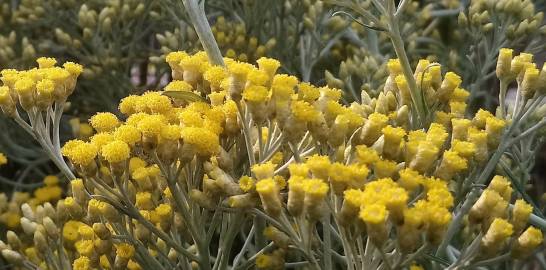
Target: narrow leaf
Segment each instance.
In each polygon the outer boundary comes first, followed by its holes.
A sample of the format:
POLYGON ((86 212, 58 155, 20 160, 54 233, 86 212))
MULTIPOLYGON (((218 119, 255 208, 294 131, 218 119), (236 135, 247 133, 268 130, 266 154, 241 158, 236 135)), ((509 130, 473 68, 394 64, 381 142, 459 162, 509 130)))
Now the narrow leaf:
POLYGON ((164 91, 162 94, 177 100, 188 102, 207 102, 204 98, 199 95, 192 92, 184 91, 164 91))

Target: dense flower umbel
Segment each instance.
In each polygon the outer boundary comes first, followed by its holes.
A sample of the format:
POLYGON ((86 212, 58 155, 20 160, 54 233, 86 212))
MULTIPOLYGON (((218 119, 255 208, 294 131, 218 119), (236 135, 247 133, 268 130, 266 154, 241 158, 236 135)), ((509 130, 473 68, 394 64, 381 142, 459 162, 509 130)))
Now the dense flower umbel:
MULTIPOLYGON (((210 269, 212 251, 220 270, 233 264, 252 265, 265 269, 282 269, 296 257, 287 255, 298 251, 312 268, 324 268, 320 254, 335 252, 345 253, 346 263, 371 265, 377 263, 419 270, 415 263, 429 263, 421 252, 441 248, 454 222, 464 222, 452 211, 461 198, 454 197, 471 189, 468 181, 483 169, 504 139, 503 135, 509 122, 483 110, 471 118, 465 118, 467 92, 460 88, 461 78, 452 72, 442 75, 440 67, 421 60, 414 74, 429 110, 426 118, 417 125, 408 86, 398 59, 388 61, 389 76, 381 93, 373 99, 363 93, 362 103, 342 104, 340 90, 298 82, 296 77, 276 73, 281 64, 274 59, 258 58, 258 67, 226 58, 226 68, 211 65, 203 53, 191 55, 178 51, 167 56, 174 80, 164 88, 167 93, 152 91, 126 97, 119 104, 120 116, 98 112, 89 122, 97 133, 87 138, 71 140, 61 148, 80 178, 71 181, 70 195, 53 206, 26 207, 7 219, 14 228, 20 224, 33 243, 24 243, 14 233, 8 235, 8 246, 2 245, 4 257, 14 264, 23 265, 30 263, 52 269, 57 266, 43 254, 54 254, 75 269, 92 269, 99 265, 105 269, 145 269, 157 264, 168 270, 178 264, 210 269), (227 251, 240 229, 258 236, 253 246, 261 251, 251 259, 244 259, 245 250, 231 263, 227 251), (332 241, 334 236, 342 245, 337 251, 325 250, 317 241, 332 241), (218 251, 208 249, 216 234, 223 248, 218 251), (321 234, 315 229, 321 223, 321 234)), ((498 174, 470 208, 464 236, 474 249, 483 249, 482 255, 464 259, 470 263, 512 250, 513 258, 526 258, 541 242, 541 231, 527 225, 533 208, 522 200, 516 200, 513 210, 509 211, 514 195, 510 182, 498 174)), ((5 84, 21 103, 33 90, 35 81, 22 75, 30 72, 4 71, 5 84), (22 78, 10 80, 13 73, 22 78)), ((516 74, 537 94, 539 87, 530 79, 531 74, 516 74)), ((52 201, 59 198, 45 198, 38 202, 52 201)), ((39 65, 50 65, 48 61, 42 60, 39 65)))

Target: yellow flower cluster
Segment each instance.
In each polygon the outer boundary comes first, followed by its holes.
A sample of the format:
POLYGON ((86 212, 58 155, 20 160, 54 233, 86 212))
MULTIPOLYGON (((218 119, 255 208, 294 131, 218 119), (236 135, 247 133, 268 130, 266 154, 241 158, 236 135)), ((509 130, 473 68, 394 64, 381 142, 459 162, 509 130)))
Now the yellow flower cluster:
POLYGON ((488 254, 494 254, 505 247, 509 239, 513 236, 517 239, 511 243, 512 255, 517 258, 521 258, 529 255, 536 247, 542 243, 543 239, 541 231, 532 226, 526 228, 531 214, 534 208, 522 199, 517 200, 510 212, 508 205, 512 196, 512 190, 510 182, 504 177, 496 175, 470 210, 469 215, 469 220, 472 224, 476 224, 484 233, 482 240, 482 250, 488 254))
MULTIPOLYGON (((254 233, 262 233, 274 246, 256 256, 256 266, 266 269, 283 269, 290 246, 297 246, 310 263, 317 264, 314 258, 315 224, 329 221, 340 240, 369 238, 371 245, 381 251, 386 245, 399 250, 400 262, 421 247, 440 247, 453 218, 454 192, 465 192, 469 174, 480 171, 502 139, 507 122, 482 109, 471 118, 466 118, 466 99, 469 93, 460 87, 461 78, 450 71, 443 76, 439 65, 420 60, 412 77, 406 78, 399 60, 393 59, 386 64, 389 74, 382 92, 375 98, 363 95, 363 103, 341 104, 342 91, 328 87, 317 87, 286 74, 276 74, 281 64, 273 59, 259 58, 256 66, 226 58, 226 68, 212 65, 204 53, 189 55, 183 52, 167 54, 166 60, 172 68, 173 81, 164 88, 166 92, 152 91, 126 97, 119 103, 120 117, 110 113, 99 113, 90 118, 90 125, 97 133, 88 138, 68 141, 61 149, 81 179, 71 179, 69 196, 57 202, 56 206, 46 203, 33 209, 28 207, 4 219, 13 226, 21 225, 32 238, 36 251, 48 251, 48 242, 57 243, 60 236, 64 244, 57 252, 68 258, 74 269, 105 268, 145 269, 150 263, 149 259, 159 256, 168 264, 177 264, 182 256, 199 265, 209 252, 207 241, 219 231, 237 232, 248 216, 264 221, 253 229, 254 233), (417 119, 411 79, 414 79, 426 105, 432 108, 422 119, 417 119), (230 221, 223 225, 222 215, 230 221), (254 230, 267 228, 263 233, 254 230)), ((513 196, 509 181, 501 176, 495 176, 468 214, 468 234, 482 232, 481 247, 489 255, 500 253, 509 238, 514 257, 522 258, 528 255, 540 244, 541 231, 526 225, 533 208, 518 199, 509 215, 508 209, 513 196)), ((40 255, 32 256, 17 245, 17 238, 10 234, 11 249, 2 254, 12 259, 21 254, 37 265, 52 265, 40 255)), ((44 190, 35 192, 37 203, 58 200, 60 195, 46 198, 44 190)), ((47 194, 55 194, 57 182, 50 179, 46 183, 47 194)), ((26 89, 27 78, 17 80, 15 89, 26 89)), ((363 249, 351 250, 351 256, 365 256, 363 249)), ((40 66, 52 65, 51 61, 40 60, 40 66)))
POLYGON ((17 103, 27 111, 33 108, 43 110, 50 106, 55 101, 64 101, 74 90, 77 78, 82 73, 83 69, 81 65, 70 62, 63 63, 63 67, 55 66, 57 60, 49 58, 39 58, 37 61, 40 67, 24 71, 19 71, 11 69, 6 69, 2 70, 0 80, 4 83, 0 88, 0 106, 5 114, 14 117, 17 103))

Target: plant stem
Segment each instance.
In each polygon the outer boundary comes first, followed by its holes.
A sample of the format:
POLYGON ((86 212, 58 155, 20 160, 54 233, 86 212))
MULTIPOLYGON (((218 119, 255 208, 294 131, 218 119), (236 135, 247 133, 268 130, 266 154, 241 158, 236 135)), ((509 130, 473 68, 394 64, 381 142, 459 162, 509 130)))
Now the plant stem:
POLYGON ((223 58, 217 43, 214 37, 209 23, 203 8, 200 7, 197 0, 182 0, 185 7, 201 43, 209 59, 212 64, 217 65, 224 66, 223 58))
MULTIPOLYGON (((403 74, 407 82, 410 89, 410 94, 412 99, 414 111, 418 118, 418 123, 422 125, 425 123, 425 119, 424 104, 422 104, 422 94, 419 90, 412 71, 405 49, 403 41, 401 36, 399 27, 398 20, 394 14, 385 14, 388 18, 389 32, 389 36, 397 56, 399 60, 402 67, 403 74)), ((416 122, 412 121, 414 125, 414 127, 416 122)))

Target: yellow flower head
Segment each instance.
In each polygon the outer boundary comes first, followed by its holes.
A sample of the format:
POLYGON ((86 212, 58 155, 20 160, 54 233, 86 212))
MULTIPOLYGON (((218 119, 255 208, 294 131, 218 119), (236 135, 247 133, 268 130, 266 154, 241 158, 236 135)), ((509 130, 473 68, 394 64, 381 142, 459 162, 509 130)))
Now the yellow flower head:
POLYGON ((72 62, 65 62, 63 65, 64 69, 70 73, 71 75, 76 77, 80 75, 83 71, 83 66, 79 64, 72 62))
POLYGON ((481 128, 485 128, 486 122, 487 119, 495 116, 490 113, 491 112, 481 109, 479 109, 477 113, 475 115, 473 119, 473 123, 476 127, 481 128))
MULTIPOLYGON (((69 158, 73 163, 78 165, 85 166, 91 163, 97 155, 98 150, 96 146, 90 143, 81 142, 74 146, 64 150, 63 154, 69 158)), ((73 145, 68 145, 71 146, 73 145)))
POLYGON ((49 68, 54 67, 57 62, 57 60, 55 58, 41 57, 36 60, 36 61, 38 64, 39 68, 49 68))
POLYGON ((77 241, 75 245, 76 249, 80 255, 85 256, 92 256, 95 252, 94 244, 93 240, 79 240, 81 241, 77 241))
POLYGON ((179 64, 182 68, 184 72, 190 72, 196 74, 197 74, 201 71, 204 64, 204 62, 196 55, 191 55, 193 56, 189 56, 182 59, 181 60, 179 64))
POLYGON ((397 182, 398 184, 404 188, 409 191, 412 191, 416 189, 419 185, 423 183, 424 179, 425 178, 416 171, 409 168, 407 168, 400 171, 399 172, 399 178, 397 182))
POLYGON ((152 113, 165 114, 173 108, 171 101, 167 96, 162 95, 158 92, 154 92, 150 91, 143 94, 140 98, 140 102, 137 103, 137 107, 148 112, 152 113))
POLYGON ((273 88, 277 88, 280 89, 284 88, 293 90, 292 89, 299 83, 298 79, 294 76, 283 74, 279 74, 274 76, 273 81, 273 88))
POLYGON ((175 51, 177 52, 172 52, 166 55, 166 61, 171 67, 172 68, 178 65, 183 59, 188 57, 188 55, 186 52, 182 51, 175 51))
POLYGON ((309 168, 306 164, 300 163, 291 163, 288 167, 289 171, 291 176, 295 176, 308 177, 309 172, 309 168))
POLYGON ((130 156, 130 149, 127 143, 124 142, 119 140, 114 140, 101 148, 101 154, 104 158, 106 160, 111 163, 116 163, 121 162, 127 160, 130 156))
POLYGON ((523 227, 528 221, 529 217, 533 211, 533 207, 522 199, 518 199, 515 203, 512 212, 512 223, 514 226, 516 230, 524 229, 523 228, 523 227))
POLYGON ((543 235, 541 230, 531 226, 521 234, 518 239, 518 243, 520 246, 529 250, 533 250, 543 242, 543 235))
POLYGON ((264 71, 256 69, 252 69, 248 74, 247 78, 247 82, 252 85, 259 85, 261 86, 266 85, 269 79, 269 78, 268 74, 264 71))
POLYGON ((500 218, 495 218, 489 228, 484 238, 493 243, 498 244, 503 241, 509 237, 513 234, 513 226, 507 220, 500 218))
POLYGON ((269 97, 269 92, 267 88, 263 86, 257 85, 252 85, 244 89, 243 93, 243 97, 245 101, 256 103, 262 103, 267 101, 269 97))
POLYGON ((389 60, 387 63, 387 67, 390 75, 394 77, 402 73, 402 67, 400 62, 399 59, 389 59, 389 60))
POLYGON ((388 212, 385 206, 386 205, 378 204, 370 204, 372 205, 367 205, 363 207, 360 211, 359 216, 364 222, 374 225, 381 225, 385 223, 388 215, 388 212))
POLYGON ((309 157, 308 157, 305 163, 312 173, 315 178, 327 179, 329 173, 329 169, 331 165, 329 158, 326 156, 314 155, 309 157))
POLYGON ((442 162, 446 162, 450 168, 451 169, 457 172, 460 171, 467 169, 467 160, 458 155, 458 152, 448 150, 444 152, 444 153, 442 162))
POLYGON ((124 243, 116 245, 116 255, 120 257, 125 259, 129 259, 133 257, 135 252, 135 250, 134 246, 131 245, 126 243, 124 243))
POLYGON ((392 177, 393 175, 396 171, 397 167, 397 163, 393 161, 380 159, 381 160, 377 160, 374 164, 374 173, 377 178, 392 177))
POLYGON ((259 254, 256 259, 256 267, 258 267, 260 269, 267 269, 273 265, 274 265, 274 262, 275 258, 273 258, 273 256, 265 254, 259 254))
POLYGON ((452 72, 447 72, 445 75, 443 83, 444 84, 446 85, 444 86, 450 89, 453 90, 458 87, 461 83, 462 82, 461 77, 456 74, 452 72))
POLYGON ((228 64, 228 71, 231 77, 236 80, 239 81, 246 81, 248 73, 254 68, 253 66, 247 63, 239 62, 233 62, 235 63, 228 64))
POLYGON ((116 127, 120 125, 120 121, 119 120, 114 114, 105 112, 101 112, 103 113, 98 113, 91 117, 90 122, 91 126, 96 130, 99 132, 108 132, 113 131, 116 127))
POLYGON ((311 103, 318 99, 320 96, 320 90, 316 87, 307 82, 303 82, 299 84, 298 85, 298 93, 300 96, 300 98, 307 102, 311 103))
POLYGON ((137 112, 136 110, 136 106, 140 99, 140 96, 132 95, 126 96, 128 97, 123 98, 119 104, 118 108, 120 112, 126 115, 130 115, 137 112))
POLYGON ((317 122, 319 119, 319 112, 310 104, 304 101, 296 100, 291 103, 291 109, 294 116, 296 120, 304 122, 311 122, 309 123, 317 122))
POLYGON ((242 176, 239 180, 239 186, 243 192, 248 192, 254 189, 255 187, 255 183, 254 179, 248 176, 242 176))
POLYGON ((91 264, 91 262, 89 258, 85 256, 80 256, 80 257, 73 261, 73 269, 76 270, 90 270, 92 269, 91 264))
POLYGON ((255 175, 258 180, 269 178, 273 178, 274 172, 276 165, 270 162, 266 162, 266 163, 259 164, 255 164, 251 169, 252 171, 255 175))
POLYGON ((145 161, 140 158, 136 157, 132 157, 129 161, 129 170, 131 173, 135 171, 136 169, 145 167, 147 165, 146 161, 145 161))
POLYGON ((28 95, 32 93, 33 89, 34 89, 35 83, 31 78, 27 77, 20 77, 15 83, 14 88, 16 92, 20 95, 28 95))
POLYGON ((451 147, 451 151, 458 153, 461 157, 468 159, 472 158, 476 151, 476 148, 474 144, 470 142, 462 141, 458 140, 454 140, 452 143, 451 147))
POLYGON ((141 133, 135 126, 129 125, 122 125, 117 128, 116 129, 113 134, 114 139, 125 142, 127 144, 132 146, 141 141, 141 133))
POLYGON ((317 200, 323 199, 329 191, 329 187, 323 180, 319 179, 310 179, 305 182, 305 187, 304 187, 306 194, 306 196, 309 196, 317 200))
POLYGON ((220 88, 221 82, 226 78, 227 74, 225 68, 218 66, 215 66, 208 68, 206 72, 204 74, 204 79, 209 82, 212 87, 215 88, 220 88))
POLYGON ((275 181, 271 178, 267 178, 259 181, 256 184, 256 191, 261 194, 263 193, 266 194, 271 194, 278 193, 278 187, 275 181))
POLYGON ((40 80, 36 85, 36 86, 38 93, 43 95, 48 96, 52 95, 53 92, 55 88, 55 82, 49 79, 42 79, 44 80, 40 80))
POLYGON ((363 202, 363 198, 364 194, 362 191, 363 190, 355 189, 348 189, 343 192, 345 202, 350 204, 351 206, 355 207, 359 207, 361 206, 363 202))
POLYGON ((369 165, 374 163, 379 160, 379 156, 377 152, 375 150, 364 145, 360 145, 356 146, 356 153, 357 161, 362 164, 369 165))
POLYGON ((95 236, 95 232, 94 232, 93 228, 87 225, 82 223, 78 228, 78 232, 81 238, 85 240, 93 240, 95 236))
POLYGON ((140 121, 138 121, 137 127, 143 135, 147 136, 151 136, 151 137, 160 135, 162 128, 162 126, 166 124, 166 121, 164 117, 160 115, 144 115, 140 121))
POLYGON ((503 80, 504 79, 508 79, 506 78, 511 77, 510 71, 512 58, 513 58, 513 49, 505 48, 500 48, 499 52, 496 69, 496 73, 499 79, 503 80))
POLYGON ((259 69, 265 71, 270 78, 272 78, 280 66, 280 62, 274 59, 262 57, 256 61, 258 64, 259 69))
POLYGON ((173 212, 172 207, 168 204, 162 203, 164 204, 161 204, 155 208, 155 213, 159 216, 160 220, 164 221, 165 222, 169 221, 172 217, 173 212))
POLYGON ((440 149, 441 149, 448 135, 448 134, 445 129, 445 127, 441 125, 436 123, 432 123, 429 128, 427 132, 426 140, 431 142, 435 146, 440 149))
POLYGON ((459 102, 466 102, 466 101, 470 95, 470 93, 464 89, 462 88, 457 87, 452 93, 450 97, 451 102, 452 101, 459 102))
POLYGON ((447 188, 434 188, 427 191, 427 200, 431 203, 439 206, 445 208, 450 208, 453 206, 454 200, 452 195, 447 188))
POLYGON ((181 137, 181 128, 177 125, 165 125, 162 127, 161 134, 161 138, 167 140, 172 140, 170 141, 177 140, 181 137))
POLYGON ((406 134, 406 132, 403 128, 397 127, 393 127, 389 125, 382 129, 385 139, 386 142, 399 143, 406 134))
POLYGON ((219 138, 217 134, 209 130, 204 128, 192 127, 184 127, 182 131, 181 135, 184 142, 193 146, 196 148, 197 153, 203 156, 209 156, 214 154, 218 152, 219 142, 219 138))
POLYGON ((147 210, 153 209, 153 207, 152 194, 149 192, 138 192, 136 195, 136 201, 135 205, 140 209, 147 210))
POLYGON ((184 81, 180 80, 174 80, 165 86, 164 90, 167 91, 184 91, 189 92, 193 90, 193 87, 188 83, 184 81))
POLYGON ((68 220, 63 226, 63 236, 64 240, 70 243, 73 243, 78 240, 80 236, 79 235, 78 229, 82 223, 78 221, 72 220, 68 220))
POLYGON ((12 103, 11 95, 10 94, 10 90, 8 86, 0 86, 0 104, 7 104, 12 103))

